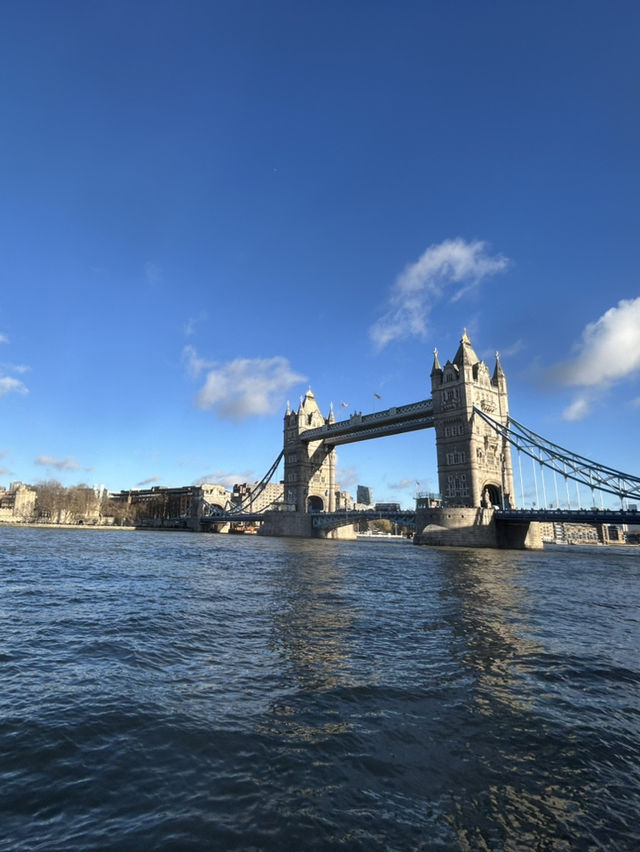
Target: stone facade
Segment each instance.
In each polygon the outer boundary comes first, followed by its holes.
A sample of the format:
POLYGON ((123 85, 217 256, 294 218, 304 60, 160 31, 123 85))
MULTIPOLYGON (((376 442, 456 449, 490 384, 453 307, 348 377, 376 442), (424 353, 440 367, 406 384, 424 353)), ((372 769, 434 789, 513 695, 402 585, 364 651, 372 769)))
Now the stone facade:
POLYGON ((465 331, 455 356, 442 367, 436 349, 431 376, 432 397, 441 505, 435 505, 436 499, 425 500, 417 507, 415 544, 440 546, 493 547, 536 549, 543 547, 541 527, 536 523, 509 524, 497 522, 494 516, 494 507, 515 508, 513 473, 510 446, 474 409, 479 409, 502 425, 507 425, 508 403, 506 378, 497 355, 493 376, 484 361, 478 358, 465 331))
POLYGON ((441 507, 416 510, 416 532, 414 543, 421 545, 482 548, 533 549, 543 549, 543 542, 541 524, 535 522, 511 523, 496 522, 494 509, 490 508, 441 507))
POLYGON ((36 491, 21 482, 11 482, 9 489, 0 488, 0 521, 12 523, 26 522, 32 520, 35 512, 36 496, 36 491))
POLYGON ((231 500, 232 507, 242 506, 244 510, 249 513, 265 511, 276 503, 281 503, 284 498, 284 483, 266 483, 258 493, 258 482, 253 483, 240 483, 234 485, 231 500))
POLYGON ((508 442, 502 438, 480 417, 473 412, 475 406, 502 424, 507 424, 508 404, 506 378, 497 355, 493 377, 484 361, 479 360, 465 331, 453 361, 449 361, 441 368, 436 349, 431 376, 431 381, 440 493, 445 504, 471 507, 514 506, 514 490, 511 454, 508 442))
POLYGON ((335 511, 335 472, 336 456, 334 447, 325 447, 322 440, 306 442, 300 440, 300 436, 306 431, 336 422, 332 409, 327 419, 323 416, 310 388, 301 402, 297 412, 292 412, 288 406, 284 418, 284 500, 295 512, 324 511, 335 511))

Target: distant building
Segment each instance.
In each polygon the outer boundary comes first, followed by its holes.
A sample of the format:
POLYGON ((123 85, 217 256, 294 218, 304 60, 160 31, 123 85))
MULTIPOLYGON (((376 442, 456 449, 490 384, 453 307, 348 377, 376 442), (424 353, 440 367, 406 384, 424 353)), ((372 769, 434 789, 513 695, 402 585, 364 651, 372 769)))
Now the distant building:
POLYGON ((357 486, 356 503, 368 506, 372 505, 373 503, 372 489, 369 487, 361 485, 357 486))
POLYGON ((416 510, 434 508, 439 508, 442 504, 442 499, 440 495, 432 492, 419 492, 416 497, 416 510))
POLYGON ((172 488, 160 486, 155 486, 149 489, 136 489, 123 491, 110 495, 110 500, 132 507, 132 522, 140 525, 197 528, 202 515, 210 513, 210 507, 225 511, 230 505, 231 494, 224 486, 212 483, 204 483, 200 485, 192 485, 172 488))
POLYGON ((254 513, 260 513, 272 508, 275 503, 282 502, 284 494, 284 483, 267 483, 258 494, 258 490, 259 482, 252 483, 239 483, 234 485, 231 497, 231 507, 234 508, 242 507, 243 511, 254 513))
POLYGON ((349 492, 337 490, 335 493, 335 505, 336 511, 354 511, 355 505, 352 495, 349 492))
POLYGON ((382 502, 375 504, 374 509, 381 512, 400 512, 400 504, 395 502, 382 502))
POLYGON ((0 488, 0 521, 9 522, 24 522, 32 519, 35 511, 36 495, 36 491, 23 483, 17 481, 10 483, 9 489, 0 488))

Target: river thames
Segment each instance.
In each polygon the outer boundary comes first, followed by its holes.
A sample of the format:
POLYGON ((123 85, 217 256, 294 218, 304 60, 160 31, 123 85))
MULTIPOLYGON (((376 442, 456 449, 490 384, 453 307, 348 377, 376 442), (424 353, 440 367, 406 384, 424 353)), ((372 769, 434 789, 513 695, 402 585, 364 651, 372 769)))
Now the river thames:
POLYGON ((457 850, 637 850, 640 846, 640 552, 532 552, 426 549, 402 543, 318 541, 235 536, 96 530, 51 530, 1 527, 0 690, 0 849, 5 850, 457 850))

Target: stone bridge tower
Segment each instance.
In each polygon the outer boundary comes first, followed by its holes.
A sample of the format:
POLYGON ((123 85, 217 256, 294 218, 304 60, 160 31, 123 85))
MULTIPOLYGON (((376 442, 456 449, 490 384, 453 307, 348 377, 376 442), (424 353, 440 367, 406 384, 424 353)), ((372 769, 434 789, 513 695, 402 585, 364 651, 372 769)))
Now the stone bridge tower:
POLYGON ((474 407, 481 409, 501 424, 507 424, 508 404, 506 379, 497 354, 495 368, 492 377, 485 362, 478 359, 465 330, 454 359, 441 366, 435 350, 431 380, 440 492, 445 504, 470 507, 514 506, 514 488, 510 445, 481 418, 474 414, 474 407))
POLYGON ((322 441, 304 442, 300 437, 305 431, 333 423, 335 419, 332 407, 327 419, 322 414, 310 388, 301 400, 298 412, 292 411, 288 405, 284 418, 284 500, 298 512, 321 511, 335 511, 335 449, 324 445, 322 441))

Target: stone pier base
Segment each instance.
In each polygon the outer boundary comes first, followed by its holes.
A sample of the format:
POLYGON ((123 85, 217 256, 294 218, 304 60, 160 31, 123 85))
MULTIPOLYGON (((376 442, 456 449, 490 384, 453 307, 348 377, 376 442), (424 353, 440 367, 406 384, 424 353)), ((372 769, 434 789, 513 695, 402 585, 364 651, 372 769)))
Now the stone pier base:
POLYGON ((416 532, 414 543, 421 545, 461 547, 476 547, 526 549, 541 549, 543 545, 538 523, 517 523, 496 521, 493 509, 443 507, 419 510, 416 514, 416 532))
POLYGON ((310 513, 294 512, 279 512, 266 512, 258 534, 268 536, 315 538, 350 540, 355 539, 356 534, 353 528, 353 523, 331 530, 315 529, 312 524, 313 517, 310 513))

